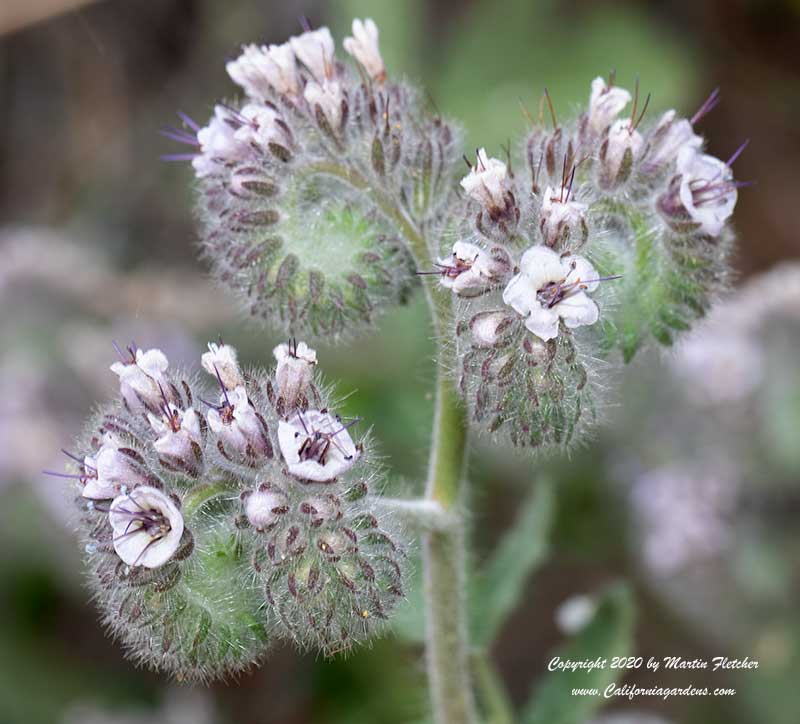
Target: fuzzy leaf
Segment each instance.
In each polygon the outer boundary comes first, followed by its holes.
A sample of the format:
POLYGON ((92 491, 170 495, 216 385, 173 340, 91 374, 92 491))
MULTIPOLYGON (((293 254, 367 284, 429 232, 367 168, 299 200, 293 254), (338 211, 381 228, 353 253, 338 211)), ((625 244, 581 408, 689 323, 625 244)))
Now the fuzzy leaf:
POLYGON ((505 621, 520 601, 526 582, 532 574, 545 560, 549 547, 549 537, 555 510, 555 497, 553 481, 543 478, 525 501, 512 528, 507 532, 483 570, 476 577, 472 601, 472 638, 476 645, 489 646, 505 621))
POLYGON ((524 724, 582 724, 607 701, 601 696, 604 689, 621 678, 625 669, 610 669, 611 657, 630 655, 633 649, 633 634, 635 614, 633 598, 629 586, 622 583, 608 588, 600 601, 594 618, 575 638, 554 653, 565 660, 579 661, 606 658, 608 662, 604 668, 596 668, 591 673, 581 670, 574 672, 557 671, 547 673, 535 690, 519 720, 524 724), (599 692, 596 696, 581 696, 571 694, 574 688, 595 689, 599 692))

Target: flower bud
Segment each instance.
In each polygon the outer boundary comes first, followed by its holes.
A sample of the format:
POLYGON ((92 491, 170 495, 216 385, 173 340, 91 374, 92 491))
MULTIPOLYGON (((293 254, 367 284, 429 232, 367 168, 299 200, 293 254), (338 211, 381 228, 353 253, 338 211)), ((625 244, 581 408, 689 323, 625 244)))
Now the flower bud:
POLYGON ((619 114, 631 100, 632 96, 627 90, 611 85, 607 85, 603 77, 596 77, 592 83, 588 115, 588 126, 597 135, 602 134, 615 120, 619 114))
POLYGON ((283 402, 283 407, 287 412, 292 410, 303 401, 307 401, 317 360, 316 352, 304 342, 281 344, 274 348, 273 354, 277 362, 275 377, 277 395, 283 402))
POLYGON ((540 229, 545 245, 551 248, 565 249, 573 234, 578 235, 579 241, 578 246, 582 245, 588 237, 587 217, 588 211, 588 205, 569 199, 571 189, 567 189, 566 196, 564 190, 557 196, 549 185, 543 194, 540 215, 540 229))
POLYGON ((165 355, 158 349, 152 349, 145 352, 137 348, 132 354, 132 361, 115 362, 110 368, 119 377, 121 394, 132 410, 139 410, 145 407, 159 409, 163 401, 164 390, 168 386, 165 374, 168 366, 168 361, 165 355))
POLYGON ((340 84, 335 81, 325 81, 321 84, 314 81, 309 81, 304 90, 304 97, 312 109, 319 108, 326 118, 332 129, 337 129, 342 122, 342 106, 344 98, 340 84))
POLYGON ((506 164, 497 159, 487 157, 486 150, 482 148, 477 151, 477 162, 471 169, 468 175, 461 180, 460 184, 468 196, 486 209, 492 219, 496 220, 505 214, 513 205, 513 195, 511 195, 506 164))
POLYGON ((317 83, 322 84, 333 77, 335 69, 334 64, 334 41, 327 26, 314 31, 309 31, 297 36, 290 38, 289 43, 296 56, 310 72, 317 83))
POLYGON ((262 149, 267 149, 270 143, 286 144, 286 138, 283 128, 276 121, 280 121, 280 114, 270 107, 260 104, 246 104, 239 113, 242 125, 234 132, 234 138, 244 144, 254 145, 262 149))
POLYGON ((242 54, 235 60, 228 63, 225 67, 234 83, 239 84, 252 99, 265 100, 270 97, 272 91, 290 96, 297 96, 300 86, 294 54, 288 42, 281 45, 260 46, 250 45, 242 46, 242 54))
POLYGON ((280 517, 286 513, 288 500, 286 494, 271 485, 262 485, 254 491, 248 492, 245 498, 245 514, 249 522, 256 530, 263 531, 278 521, 280 517))
POLYGON ((614 122, 609 129, 608 134, 600 150, 600 159, 601 165, 600 180, 604 188, 613 188, 625 182, 630 176, 634 164, 638 159, 644 145, 644 140, 641 134, 633 128, 631 119, 623 119, 614 122))
POLYGON ((352 25, 353 37, 346 37, 343 42, 344 49, 359 62, 368 75, 376 82, 383 83, 386 77, 386 69, 379 48, 379 31, 373 20, 368 18, 363 21, 354 18, 352 25))
POLYGON ((470 321, 469 325, 472 336, 472 343, 475 347, 484 348, 495 347, 500 340, 504 331, 512 324, 513 318, 508 313, 501 311, 490 311, 477 313, 470 321))
POLYGON ((243 385, 244 383, 238 363, 236 350, 232 346, 223 344, 209 343, 207 352, 201 356, 202 367, 210 374, 218 378, 225 389, 230 390, 243 385))

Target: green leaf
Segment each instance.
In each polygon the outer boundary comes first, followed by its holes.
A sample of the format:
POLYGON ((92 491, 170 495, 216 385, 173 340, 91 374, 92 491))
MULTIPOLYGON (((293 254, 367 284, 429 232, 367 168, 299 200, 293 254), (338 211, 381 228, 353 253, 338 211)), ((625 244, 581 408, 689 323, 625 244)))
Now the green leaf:
POLYGON ((471 608, 472 640, 478 646, 489 646, 505 621, 517 606, 529 577, 544 561, 549 549, 549 538, 554 517, 555 501, 553 480, 542 479, 525 501, 512 528, 507 532, 483 570, 475 577, 471 608))
POLYGON ((589 673, 582 669, 574 672, 560 670, 547 673, 535 690, 520 719, 523 724, 582 724, 606 702, 602 694, 605 688, 619 680, 626 673, 624 668, 610 668, 612 657, 626 657, 632 653, 635 613, 632 592, 627 584, 621 583, 609 587, 601 597, 593 620, 574 638, 554 654, 564 660, 576 661, 606 659, 605 666, 596 668, 589 673), (597 695, 572 695, 575 688, 597 690, 597 695))

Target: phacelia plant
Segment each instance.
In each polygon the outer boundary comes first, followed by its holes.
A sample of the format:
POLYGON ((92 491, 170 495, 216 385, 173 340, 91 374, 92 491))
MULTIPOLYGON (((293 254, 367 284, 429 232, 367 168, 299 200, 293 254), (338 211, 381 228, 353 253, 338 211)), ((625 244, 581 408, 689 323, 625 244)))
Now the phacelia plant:
POLYGON ((273 372, 240 370, 233 347, 213 343, 201 359, 212 385, 171 369, 161 351, 130 348, 111 368, 120 378, 121 398, 98 412, 74 455, 75 501, 80 510, 91 585, 108 626, 137 659, 187 679, 207 679, 240 670, 261 658, 273 640, 288 637, 302 646, 332 654, 363 640, 381 625, 404 594, 405 543, 389 512, 375 513, 370 495, 381 479, 365 440, 353 441, 356 420, 344 421, 334 412, 330 395, 316 380, 316 353, 302 342, 276 347, 277 365, 273 372))
MULTIPOLYGON (((464 466, 468 426, 496 440, 532 449, 567 449, 596 422, 608 370, 653 342, 667 346, 699 317, 726 286, 733 235, 728 224, 739 187, 728 163, 707 154, 696 126, 718 101, 716 91, 690 120, 671 110, 650 121, 649 99, 618 86, 614 77, 594 79, 586 109, 568 124, 559 122, 548 95, 549 121, 535 120, 517 148, 498 160, 483 149, 464 157, 459 131, 430 109, 419 90, 390 78, 381 57, 375 23, 356 20, 343 48, 354 62, 342 63, 328 29, 309 30, 281 45, 248 45, 226 67, 241 96, 218 104, 205 127, 182 115, 184 126, 166 134, 187 145, 196 180, 202 251, 220 285, 240 300, 246 312, 289 336, 336 341, 360 333, 422 281, 439 341, 437 398, 429 477, 423 500, 391 501, 372 494, 379 479, 367 443, 354 441, 352 422, 337 418, 329 394, 315 379, 316 354, 303 343, 279 346, 275 373, 240 371, 232 348, 213 344, 202 360, 216 390, 169 369, 161 352, 133 350, 112 368, 121 378, 121 399, 98 413, 81 445, 76 475, 92 581, 108 624, 137 658, 185 676, 205 678, 236 670, 258 659, 273 639, 285 637, 330 654, 368 637, 403 597, 405 544, 392 515, 413 519, 422 530, 428 665, 437 722, 473 722, 475 713, 469 670, 465 599, 464 466)), ((598 618, 629 609, 618 590, 598 610, 598 618)), ((504 616, 512 598, 501 585, 491 617, 504 616)))

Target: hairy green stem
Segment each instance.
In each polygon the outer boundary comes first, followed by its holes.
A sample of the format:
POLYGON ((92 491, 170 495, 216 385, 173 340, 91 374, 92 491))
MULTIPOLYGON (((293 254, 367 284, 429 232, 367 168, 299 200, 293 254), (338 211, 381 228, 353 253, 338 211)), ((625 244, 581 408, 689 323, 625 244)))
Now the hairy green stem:
POLYGON ((445 510, 436 500, 426 498, 406 499, 391 498, 383 496, 376 496, 370 500, 370 507, 383 508, 391 511, 400 519, 419 531, 445 530, 456 523, 455 515, 445 510))
POLYGON ((475 678, 483 714, 482 721, 486 724, 513 724, 514 720, 513 708, 504 685, 487 653, 482 650, 472 652, 472 666, 475 678))
MULTIPOLYGON (((423 537, 424 594, 426 613, 426 658, 433 711, 436 724, 472 724, 476 719, 470 674, 466 598, 465 534, 462 516, 464 471, 467 445, 466 411, 448 369, 450 351, 443 342, 452 332, 452 304, 450 296, 426 285, 425 290, 438 343, 436 402, 425 499, 440 506, 443 512, 452 516, 454 523, 446 527, 427 531, 423 537)), ((303 170, 308 174, 324 174, 333 176, 368 194, 379 209, 405 237, 418 268, 429 269, 433 267, 431 251, 423 230, 384 192, 372 184, 358 171, 333 160, 314 164, 303 170)))

